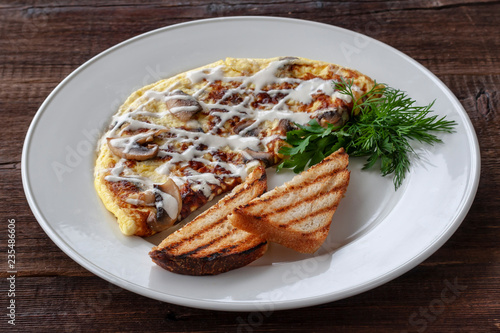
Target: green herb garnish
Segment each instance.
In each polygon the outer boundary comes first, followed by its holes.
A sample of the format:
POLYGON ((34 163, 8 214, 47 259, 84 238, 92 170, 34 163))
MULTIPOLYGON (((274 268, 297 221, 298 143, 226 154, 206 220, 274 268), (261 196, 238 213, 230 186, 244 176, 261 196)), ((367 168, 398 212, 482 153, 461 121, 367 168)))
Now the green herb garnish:
POLYGON ((433 103, 423 107, 415 105, 415 101, 408 97, 405 92, 383 85, 377 84, 368 92, 357 98, 353 92, 353 82, 344 80, 335 83, 335 89, 341 93, 350 96, 353 102, 350 118, 344 125, 335 127, 332 123, 323 128, 314 118, 306 126, 297 124, 298 129, 288 132, 286 142, 291 146, 285 146, 280 149, 280 153, 288 157, 278 166, 278 170, 285 168, 292 168, 297 174, 309 165, 313 165, 343 146, 349 156, 368 156, 363 169, 372 168, 379 160, 381 176, 394 174, 393 182, 396 189, 400 187, 410 167, 409 155, 415 153, 410 144, 411 139, 427 144, 431 144, 443 142, 438 137, 430 132, 444 132, 451 133, 457 122, 446 120, 435 115, 430 115, 433 103))

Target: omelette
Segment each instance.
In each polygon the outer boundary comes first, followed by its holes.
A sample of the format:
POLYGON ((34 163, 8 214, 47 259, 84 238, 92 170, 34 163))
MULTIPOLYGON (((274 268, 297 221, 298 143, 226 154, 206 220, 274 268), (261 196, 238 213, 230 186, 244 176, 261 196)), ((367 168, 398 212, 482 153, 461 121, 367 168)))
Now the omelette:
POLYGON ((355 70, 329 63, 296 57, 281 57, 266 59, 227 58, 148 85, 132 93, 111 119, 109 127, 100 140, 95 168, 95 187, 106 208, 116 216, 121 232, 126 235, 149 236, 173 226, 216 196, 230 191, 244 180, 255 166, 274 167, 285 157, 278 152, 285 142, 287 132, 316 119, 321 125, 332 124, 340 126, 350 118, 353 102, 350 97, 335 90, 335 82, 352 81, 354 94, 357 99, 373 87, 375 81, 355 70))

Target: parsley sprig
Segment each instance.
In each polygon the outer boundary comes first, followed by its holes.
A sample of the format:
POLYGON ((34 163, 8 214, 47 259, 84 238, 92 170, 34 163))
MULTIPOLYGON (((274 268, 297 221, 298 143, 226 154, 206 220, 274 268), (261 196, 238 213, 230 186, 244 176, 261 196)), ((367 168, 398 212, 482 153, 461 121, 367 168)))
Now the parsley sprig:
POLYGON ((379 160, 381 176, 394 175, 393 182, 396 190, 400 187, 410 167, 410 155, 415 154, 410 142, 414 140, 430 145, 443 142, 432 132, 442 132, 451 133, 456 123, 435 115, 431 115, 433 103, 426 106, 416 106, 415 101, 408 97, 405 92, 378 83, 369 91, 359 97, 353 92, 353 81, 344 81, 334 82, 336 91, 351 97, 353 105, 350 118, 343 126, 336 126, 329 124, 325 127, 321 126, 314 118, 306 125, 295 124, 299 129, 288 132, 286 141, 288 145, 281 148, 280 153, 287 156, 278 167, 278 171, 284 168, 292 168, 294 172, 299 173, 309 165, 314 165, 338 149, 343 147, 350 156, 367 156, 363 169, 373 168, 379 160))

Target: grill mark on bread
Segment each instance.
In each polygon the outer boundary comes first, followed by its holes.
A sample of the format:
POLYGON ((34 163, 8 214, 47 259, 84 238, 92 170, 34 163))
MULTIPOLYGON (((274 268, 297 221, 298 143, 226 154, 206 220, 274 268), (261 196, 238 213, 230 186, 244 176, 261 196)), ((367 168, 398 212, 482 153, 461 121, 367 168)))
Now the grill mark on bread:
POLYGON ((180 240, 165 247, 166 250, 173 250, 180 246, 186 244, 184 243, 192 241, 196 238, 202 235, 207 233, 212 229, 221 224, 225 221, 226 217, 223 217, 214 223, 206 227, 195 233, 189 237, 181 239, 180 240))
MULTIPOLYGON (((225 248, 222 250, 218 252, 214 253, 209 256, 208 256, 204 258, 209 258, 209 260, 215 259, 227 254, 229 255, 238 254, 245 254, 254 252, 260 248, 266 245, 267 245, 267 241, 264 241, 259 243, 255 246, 245 249, 247 250, 239 251, 231 251, 231 253, 227 253, 230 252, 225 248)), ((247 243, 241 243, 241 242, 229 248, 232 250, 236 249, 247 243)))
MULTIPOLYGON (((287 195, 291 194, 292 192, 301 190, 307 187, 313 186, 320 183, 324 180, 335 176, 339 173, 345 171, 343 168, 338 168, 329 173, 322 174, 322 175, 314 180, 309 182, 305 184, 290 185, 287 189, 287 195)), ((271 202, 275 201, 279 202, 283 198, 264 197, 260 197, 258 201, 265 202, 271 202)), ((250 207, 254 204, 250 203, 241 207, 250 207)), ((281 211, 287 207, 291 206, 287 206, 284 208, 280 208, 277 210, 281 211)), ((340 185, 336 187, 337 190, 343 186, 340 185)), ((313 197, 309 197, 302 201, 311 199, 313 197)), ((259 216, 266 216, 264 213, 259 216)), ((326 193, 330 191, 325 192, 319 192, 322 193, 326 193)))
MULTIPOLYGON (((322 182, 324 179, 328 179, 334 177, 339 173, 343 171, 344 171, 344 169, 339 167, 340 168, 335 169, 328 173, 325 173, 311 181, 306 184, 307 187, 314 184, 322 182)), ((291 185, 287 188, 290 190, 296 190, 304 188, 304 184, 298 184, 296 185, 291 185)))
MULTIPOLYGON (((187 256, 191 256, 209 247, 210 247, 226 238, 235 233, 236 229, 234 227, 233 230, 213 239, 212 239, 208 242, 191 250, 187 249, 185 249, 189 252, 186 252, 178 254, 180 257, 187 256)), ((234 248, 234 244, 230 247, 234 248)))
MULTIPOLYGON (((230 246, 226 246, 221 249, 217 251, 207 253, 207 254, 202 256, 198 256, 197 258, 202 259, 212 260, 216 258, 221 257, 225 255, 231 255, 237 253, 244 253, 250 251, 255 251, 255 246, 248 247, 248 242, 239 242, 230 246), (240 248, 245 249, 240 251, 240 248)), ((192 257, 196 257, 197 252, 198 253, 218 243, 220 243, 231 235, 237 232, 242 231, 235 228, 231 232, 218 237, 214 239, 210 242, 206 244, 184 253, 178 255, 179 258, 192 257)), ((264 241, 258 244, 258 248, 259 247, 266 244, 268 242, 264 241)), ((254 239, 254 237, 251 238, 254 239)))
MULTIPOLYGON (((268 214, 260 214, 261 219, 262 218, 267 218, 271 216, 280 214, 286 211, 288 211, 303 204, 315 201, 317 198, 316 196, 312 195, 313 196, 303 197, 300 202, 296 202, 290 205, 289 205, 279 208, 268 214)), ((341 184, 336 186, 328 191, 320 194, 324 195, 330 195, 333 193, 339 192, 344 186, 341 184)), ((274 201, 278 201, 281 199, 279 198, 268 198, 272 200, 265 200, 270 202, 274 201)), ((307 186, 311 185, 312 184, 307 184, 307 186)))
POLYGON ((324 225, 326 226, 321 226, 314 230, 313 229, 313 234, 312 238, 310 233, 304 233, 306 232, 301 233, 301 234, 304 239, 305 240, 313 238, 317 238, 315 236, 329 231, 330 225, 324 225))
POLYGON ((316 216, 323 214, 328 211, 336 209, 339 205, 337 204, 332 206, 327 206, 319 210, 313 212, 306 216, 293 220, 290 221, 285 224, 283 224, 277 225, 281 228, 287 228, 297 224, 301 222, 316 216))

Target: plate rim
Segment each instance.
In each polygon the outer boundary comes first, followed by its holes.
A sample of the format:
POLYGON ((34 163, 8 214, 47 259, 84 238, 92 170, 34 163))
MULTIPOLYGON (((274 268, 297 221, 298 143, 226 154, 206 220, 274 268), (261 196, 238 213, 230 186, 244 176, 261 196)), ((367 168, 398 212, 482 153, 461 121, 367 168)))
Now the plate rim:
POLYGON ((97 266, 77 252, 58 234, 50 226, 41 209, 35 201, 34 194, 28 179, 29 148, 38 123, 52 100, 64 86, 72 80, 82 71, 96 61, 114 51, 137 40, 168 30, 181 29, 186 26, 215 23, 221 21, 261 20, 314 25, 324 29, 338 30, 345 33, 363 36, 399 55, 414 65, 440 87, 454 106, 462 121, 467 132, 467 136, 471 151, 469 180, 462 198, 459 212, 454 219, 450 220, 436 241, 431 243, 410 260, 368 282, 365 281, 358 286, 335 293, 336 297, 332 297, 331 293, 294 300, 288 300, 268 301, 273 304, 274 310, 289 309, 316 305, 334 301, 362 293, 384 284, 402 275, 412 269, 432 255, 436 251, 451 237, 461 224, 472 206, 479 185, 481 165, 480 149, 476 133, 467 112, 457 98, 445 84, 433 73, 414 59, 391 46, 366 35, 344 28, 329 24, 302 19, 267 16, 229 16, 214 18, 202 19, 189 21, 158 28, 127 39, 99 53, 79 66, 63 79, 51 92, 39 107, 29 126, 23 145, 21 160, 21 172, 23 188, 28 203, 38 223, 53 242, 68 256, 89 271, 109 282, 128 290, 150 298, 181 305, 212 310, 235 311, 242 311, 255 310, 255 306, 266 302, 248 301, 235 301, 229 302, 217 300, 209 300, 168 294, 150 289, 116 276, 97 266), (168 297, 160 297, 159 293, 168 297))

